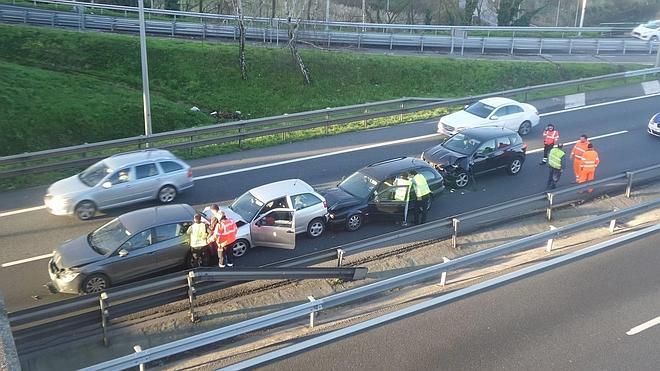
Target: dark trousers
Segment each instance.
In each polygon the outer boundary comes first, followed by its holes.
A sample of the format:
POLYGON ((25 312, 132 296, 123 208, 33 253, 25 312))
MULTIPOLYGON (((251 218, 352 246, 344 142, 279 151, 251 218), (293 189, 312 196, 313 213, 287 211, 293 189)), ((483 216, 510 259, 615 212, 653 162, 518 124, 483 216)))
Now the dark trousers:
POLYGON ((210 250, 208 245, 203 247, 194 247, 196 248, 191 247, 192 258, 191 264, 191 268, 196 268, 204 266, 208 266, 210 262, 210 250))
POLYGON ((430 200, 430 193, 412 203, 411 205, 413 213, 412 218, 412 222, 415 224, 422 224, 426 222, 428 211, 428 204, 430 200))
POLYGON ((233 249, 234 243, 230 243, 232 244, 228 244, 223 247, 218 246, 218 253, 219 265, 226 265, 233 264, 233 249))
POLYGON ((544 163, 546 159, 547 160, 549 152, 552 148, 553 148, 554 144, 544 144, 543 158, 544 162, 543 160, 544 163))
POLYGON ((549 174, 547 184, 547 188, 550 189, 554 189, 561 176, 562 170, 549 167, 549 174))

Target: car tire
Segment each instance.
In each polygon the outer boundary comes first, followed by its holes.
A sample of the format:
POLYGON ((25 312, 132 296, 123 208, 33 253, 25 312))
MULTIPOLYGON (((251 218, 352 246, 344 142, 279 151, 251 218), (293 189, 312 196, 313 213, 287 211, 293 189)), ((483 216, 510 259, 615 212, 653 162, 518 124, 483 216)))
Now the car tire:
POLYGON ((238 239, 234 244, 232 248, 234 258, 235 257, 240 257, 244 255, 250 247, 250 243, 247 240, 243 239, 238 239))
POLYGON ((532 128, 531 122, 527 121, 524 121, 520 126, 518 130, 518 132, 522 137, 530 133, 532 128))
POLYGON ((161 187, 159 191, 158 192, 158 199, 160 202, 165 204, 170 203, 176 198, 177 192, 176 188, 174 186, 170 185, 166 185, 166 186, 161 187))
POLYGON ((109 279, 106 275, 102 274, 91 274, 84 279, 81 285, 81 293, 86 294, 99 293, 104 291, 110 287, 110 283, 109 279))
POLYGON ((94 217, 97 209, 95 204, 91 201, 86 200, 78 203, 74 210, 76 216, 81 220, 88 220, 94 217))
POLYGON ((320 237, 324 234, 325 230, 325 223, 322 218, 316 218, 312 220, 311 220, 307 227, 307 233, 308 237, 313 239, 316 238, 320 237))
POLYGON ((508 174, 511 175, 517 175, 520 171, 522 167, 523 161, 521 158, 516 158, 510 162, 506 169, 508 174))
POLYGON ((359 230, 363 223, 363 218, 362 214, 361 214, 355 213, 357 214, 352 214, 347 217, 346 222, 346 230, 350 232, 353 232, 359 230))
POLYGON ((469 183, 470 182, 468 173, 464 171, 460 171, 456 176, 454 182, 457 188, 462 188, 466 187, 469 183))

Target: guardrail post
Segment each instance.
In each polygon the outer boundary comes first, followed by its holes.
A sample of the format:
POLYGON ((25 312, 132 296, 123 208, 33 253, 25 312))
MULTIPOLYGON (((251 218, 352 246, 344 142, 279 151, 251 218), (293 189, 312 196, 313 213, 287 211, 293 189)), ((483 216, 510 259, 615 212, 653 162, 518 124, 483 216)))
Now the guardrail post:
POLYGON ((174 15, 173 18, 171 30, 171 36, 173 37, 175 36, 176 20, 176 15, 174 15))
POLYGON ((457 248, 457 236, 459 224, 460 223, 459 219, 455 218, 452 218, 453 233, 452 234, 452 246, 453 248, 457 248))
MULTIPOLYGON (((403 113, 399 114, 399 121, 402 122, 403 122, 403 113)), ((405 104, 403 101, 400 106, 401 110, 404 110, 405 108, 405 104)))
POLYGON ((191 322, 195 323, 197 319, 195 316, 194 307, 194 303, 196 295, 196 291, 194 285, 195 272, 191 270, 188 274, 187 278, 188 288, 188 295, 190 311, 190 316, 191 322))
MULTIPOLYGON (((613 234, 616 226, 616 218, 614 218, 610 221, 609 230, 610 234, 613 234)), ((613 210, 614 212, 618 211, 618 208, 614 208, 613 210)))
MULTIPOLYGON (((547 241, 546 250, 547 252, 551 252, 552 251, 554 239, 552 238, 547 241)), ((550 229, 551 231, 557 229, 555 226, 550 225, 550 229)))
MULTIPOLYGON (((134 345, 134 347, 133 348, 136 353, 142 352, 142 349, 140 345, 134 345)), ((140 364, 139 366, 139 370, 141 371, 145 371, 145 366, 144 364, 140 364)))
POLYGON ((107 301, 108 297, 106 292, 102 292, 99 297, 99 301, 101 313, 102 324, 103 334, 103 342, 106 347, 109 345, 108 337, 107 336, 108 316, 109 314, 107 308, 107 301))
MULTIPOLYGON (((441 277, 440 286, 442 286, 444 287, 446 283, 446 279, 447 273, 448 272, 444 271, 441 273, 441 277)), ((443 256, 443 262, 446 263, 450 261, 450 259, 446 257, 443 256)))
MULTIPOLYGON (((326 136, 327 135, 329 130, 330 112, 328 111, 326 111, 325 117, 326 123, 324 126, 325 132, 326 136)), ((326 107, 326 110, 328 110, 332 109, 330 107, 326 107)))
MULTIPOLYGON (((364 119, 363 122, 363 126, 366 130, 367 127, 367 124, 368 120, 366 119, 364 119)), ((367 114, 368 112, 368 108, 365 108, 364 113, 367 114)))
MULTIPOLYGON (((314 327, 315 311, 312 311, 309 316, 309 327, 312 328, 314 327)), ((308 300, 311 302, 313 302, 317 300, 312 296, 308 296, 308 300)))
POLYGON ((345 251, 342 249, 337 249, 337 267, 341 267, 343 263, 343 259, 345 251))
POLYGON ((546 212, 547 219, 548 221, 552 220, 552 211, 554 195, 553 193, 547 193, 548 205, 546 212))
POLYGON ((627 198, 630 198, 632 187, 633 178, 634 174, 633 172, 626 172, 627 182, 626 192, 625 194, 627 198))

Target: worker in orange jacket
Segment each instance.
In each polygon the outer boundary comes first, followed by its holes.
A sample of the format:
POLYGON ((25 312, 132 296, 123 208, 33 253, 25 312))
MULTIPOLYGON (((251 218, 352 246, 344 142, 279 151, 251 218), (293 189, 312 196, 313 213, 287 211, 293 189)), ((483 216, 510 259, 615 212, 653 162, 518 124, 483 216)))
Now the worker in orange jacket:
MULTIPOLYGON (((580 166, 580 177, 577 183, 582 183, 593 180, 595 176, 595 171, 600 162, 599 159, 598 154, 593 148, 593 144, 589 143, 587 146, 587 150, 583 153, 583 159, 580 166)), ((589 187, 587 193, 592 194, 593 188, 589 187)))
POLYGON ((573 166, 576 182, 578 182, 580 177, 581 167, 581 163, 584 158, 584 153, 587 149, 587 147, 590 143, 588 139, 586 134, 581 134, 579 141, 575 145, 570 153, 570 157, 573 161, 573 166))
POLYGON ((540 164, 542 165, 547 163, 548 153, 553 148, 555 144, 559 143, 559 131, 555 129, 554 124, 548 124, 543 132, 544 148, 543 156, 542 160, 540 164))

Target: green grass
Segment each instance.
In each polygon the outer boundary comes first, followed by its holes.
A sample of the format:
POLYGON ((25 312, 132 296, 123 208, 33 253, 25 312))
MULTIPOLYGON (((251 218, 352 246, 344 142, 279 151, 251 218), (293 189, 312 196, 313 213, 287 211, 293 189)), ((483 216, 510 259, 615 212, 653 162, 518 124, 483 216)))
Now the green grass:
MULTIPOLYGON (((639 67, 581 63, 567 64, 458 60, 424 56, 389 56, 301 50, 314 82, 306 87, 287 49, 247 46, 249 81, 242 81, 239 76, 236 45, 148 38, 149 67, 154 133, 212 123, 208 115, 188 111, 194 105, 207 112, 215 110, 241 111, 244 118, 262 117, 404 97, 460 97, 520 87, 606 74, 639 67)), ((0 25, 0 106, 4 108, 0 120, 0 156, 138 135, 143 133, 139 39, 132 36, 77 32, 18 26, 0 25)), ((324 127, 278 136, 253 139, 242 142, 242 148, 250 148, 326 135, 324 127)), ((237 142, 181 152, 184 157, 196 157, 239 150, 237 142)), ((363 129, 364 122, 328 127, 328 134, 363 129)), ((368 120, 367 127, 399 124, 399 117, 368 120)), ((404 121, 429 117, 444 111, 405 114, 404 121)), ((15 187, 19 182, 1 181, 0 188, 15 187)))

